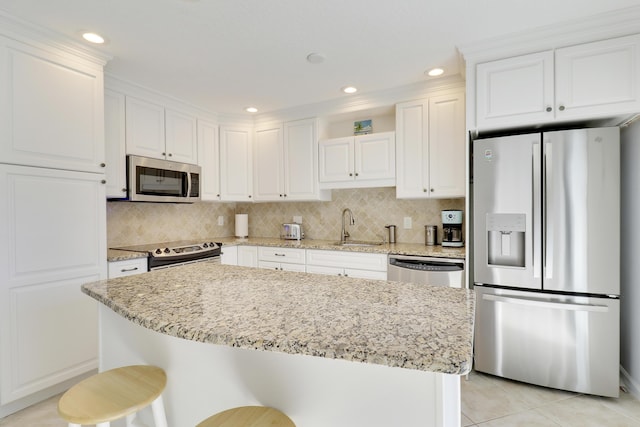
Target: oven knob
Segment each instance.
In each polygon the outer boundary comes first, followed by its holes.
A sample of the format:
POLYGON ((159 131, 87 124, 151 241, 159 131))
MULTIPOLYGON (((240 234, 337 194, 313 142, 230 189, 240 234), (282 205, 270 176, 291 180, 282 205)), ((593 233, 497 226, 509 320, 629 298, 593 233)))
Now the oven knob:
POLYGON ((157 254, 161 254, 162 252, 162 250, 158 248, 159 249, 156 249, 155 253, 157 254))
POLYGON ((209 243, 210 247, 215 248, 215 246, 216 246, 214 242, 211 242, 209 243))
POLYGON ((169 248, 165 248, 164 251, 164 253, 168 253, 166 254, 170 253, 170 249, 169 248))
POLYGON ((206 243, 204 243, 203 246, 204 248, 208 248, 209 245, 206 243))

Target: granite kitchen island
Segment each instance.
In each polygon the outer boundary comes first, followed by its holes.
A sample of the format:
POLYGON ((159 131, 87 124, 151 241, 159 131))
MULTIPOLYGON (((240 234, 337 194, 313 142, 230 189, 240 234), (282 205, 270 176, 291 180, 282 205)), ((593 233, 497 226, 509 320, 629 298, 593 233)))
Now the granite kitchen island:
POLYGON ((234 406, 256 404, 278 407, 289 415, 298 427, 421 426, 456 426, 460 424, 460 376, 471 370, 474 302, 473 291, 402 283, 199 263, 83 285, 83 292, 100 302, 100 370, 135 363, 155 364, 164 368, 169 377, 165 398, 169 426, 191 426, 215 412, 234 406))

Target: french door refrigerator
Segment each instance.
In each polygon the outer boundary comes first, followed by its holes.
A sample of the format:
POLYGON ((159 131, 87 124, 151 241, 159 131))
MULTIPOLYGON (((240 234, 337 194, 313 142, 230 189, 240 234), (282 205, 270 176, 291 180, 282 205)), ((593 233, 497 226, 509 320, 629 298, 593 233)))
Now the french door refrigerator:
POLYGON ((476 293, 475 370, 524 382, 561 389, 617 398, 619 386, 619 271, 620 221, 619 179, 620 148, 618 128, 593 128, 524 134, 475 140, 473 146, 474 288, 476 293))

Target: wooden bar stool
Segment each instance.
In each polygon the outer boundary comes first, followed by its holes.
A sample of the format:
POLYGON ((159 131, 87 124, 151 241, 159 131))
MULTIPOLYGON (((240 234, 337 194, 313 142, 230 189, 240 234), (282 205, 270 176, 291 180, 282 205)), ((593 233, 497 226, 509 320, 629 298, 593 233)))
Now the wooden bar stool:
POLYGON ((244 406, 230 409, 216 414, 199 423, 196 427, 295 427, 295 425, 289 417, 277 409, 261 406, 244 406))
POLYGON ((165 372, 159 367, 143 365, 121 367, 106 371, 90 377, 76 384, 63 394, 58 403, 58 412, 61 418, 68 422, 69 427, 78 427, 82 425, 95 425, 99 427, 109 427, 111 421, 126 417, 126 427, 131 427, 138 411, 143 408, 151 405, 155 427, 167 427, 167 423, 161 394, 165 388, 167 379, 165 372))

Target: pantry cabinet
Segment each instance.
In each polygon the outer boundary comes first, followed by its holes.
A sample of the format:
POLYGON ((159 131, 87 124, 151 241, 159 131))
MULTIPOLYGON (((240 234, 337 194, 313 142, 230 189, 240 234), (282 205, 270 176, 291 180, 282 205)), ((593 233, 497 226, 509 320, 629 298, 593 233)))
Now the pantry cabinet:
POLYGON ((317 124, 316 119, 307 119, 280 123, 275 123, 258 125, 255 132, 254 147, 254 201, 299 201, 330 200, 330 192, 320 190, 318 185, 317 138, 317 124))
POLYGON ((83 60, 53 48, 46 50, 35 47, 35 43, 26 43, 0 35, 0 161, 8 163, 71 170, 104 173, 105 161, 103 118, 103 65, 83 60))
POLYGON ((466 145, 465 120, 465 98, 463 90, 454 90, 433 95, 429 98, 397 104, 396 109, 396 149, 397 175, 396 196, 400 199, 404 198, 411 199, 465 197, 465 149, 466 145))
MULTIPOLYGON (((0 164, 0 236, 0 312, 0 417, 4 416, 2 406, 52 388, 96 368, 98 360, 97 309, 95 302, 83 295, 79 288, 82 284, 107 278, 106 250, 106 212, 105 187, 102 174, 33 167, 0 164)), ((61 388, 51 393, 60 393, 61 388)))
POLYGON ((635 35, 566 47, 478 64, 476 68, 476 106, 477 126, 480 130, 555 122, 582 120, 634 113, 640 110, 640 35, 635 35))
POLYGON ((336 138, 320 141, 319 146, 319 178, 321 188, 347 188, 380 187, 394 186, 396 184, 395 137, 395 132, 384 132, 373 134, 336 138))
POLYGON ((250 127, 225 125, 220 127, 220 188, 221 200, 226 201, 252 201, 253 187, 252 182, 253 178, 252 147, 252 133, 250 127))
POLYGON ((172 109, 134 96, 126 96, 126 140, 127 154, 197 164, 196 116, 172 109))

